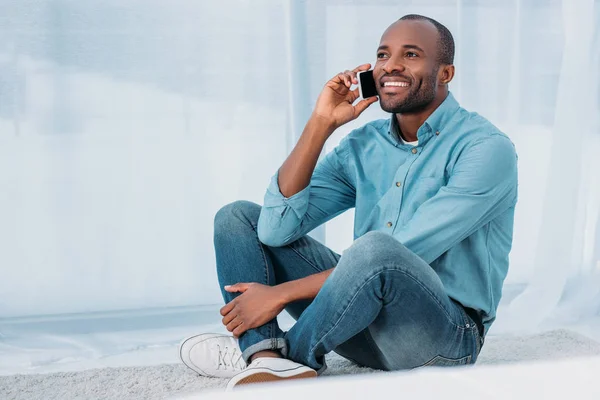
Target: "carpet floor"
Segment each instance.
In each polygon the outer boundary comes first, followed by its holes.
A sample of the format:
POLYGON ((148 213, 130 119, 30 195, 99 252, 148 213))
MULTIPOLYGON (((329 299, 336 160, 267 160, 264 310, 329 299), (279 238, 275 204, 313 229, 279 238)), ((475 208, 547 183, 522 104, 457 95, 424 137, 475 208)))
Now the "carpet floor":
MULTIPOLYGON (((164 364, 155 366, 110 368, 93 369, 74 372, 62 372, 46 374, 0 376, 0 399, 30 400, 73 399, 166 399, 179 397, 212 389, 224 388, 226 380, 201 377, 181 364, 164 364)), ((600 355, 600 343, 579 334, 566 330, 556 330, 530 336, 489 336, 479 358, 478 365, 511 363, 544 360, 554 360, 582 356, 600 355)), ((328 376, 372 373, 377 371, 367 368, 362 368, 335 354, 330 354, 327 358, 329 368, 320 379, 324 379, 328 376)))

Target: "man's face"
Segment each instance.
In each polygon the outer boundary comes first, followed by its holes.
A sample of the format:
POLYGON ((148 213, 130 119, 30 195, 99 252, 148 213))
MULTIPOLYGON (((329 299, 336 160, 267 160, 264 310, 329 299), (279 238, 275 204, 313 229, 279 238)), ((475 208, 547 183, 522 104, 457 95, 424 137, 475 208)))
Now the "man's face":
POLYGON ((437 75, 439 67, 437 56, 437 50, 438 32, 434 25, 426 21, 410 20, 401 20, 391 25, 383 34, 377 53, 377 59, 374 69, 374 76, 381 106, 384 111, 392 113, 414 113, 422 110, 433 101, 436 95, 438 83, 437 75))

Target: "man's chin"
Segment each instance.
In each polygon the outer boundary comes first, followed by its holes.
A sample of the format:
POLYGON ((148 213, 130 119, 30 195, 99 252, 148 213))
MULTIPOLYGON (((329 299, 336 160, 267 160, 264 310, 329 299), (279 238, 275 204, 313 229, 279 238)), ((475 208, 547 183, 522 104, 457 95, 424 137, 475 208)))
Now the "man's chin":
POLYGON ((402 112, 405 107, 404 107, 403 103, 402 103, 395 101, 385 101, 382 99, 380 99, 380 105, 382 109, 386 112, 391 113, 397 113, 402 112))

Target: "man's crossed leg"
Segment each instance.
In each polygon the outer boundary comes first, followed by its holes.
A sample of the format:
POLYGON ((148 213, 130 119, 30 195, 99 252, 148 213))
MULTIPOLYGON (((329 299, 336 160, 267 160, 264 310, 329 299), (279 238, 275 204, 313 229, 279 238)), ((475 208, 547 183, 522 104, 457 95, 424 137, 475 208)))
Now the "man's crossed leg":
POLYGON ((256 229, 261 207, 251 202, 237 201, 224 207, 216 214, 214 237, 218 276, 226 306, 222 310, 224 324, 239 338, 214 334, 197 335, 185 340, 180 347, 181 358, 186 365, 202 375, 231 378, 228 389, 240 384, 317 376, 326 369, 324 356, 332 351, 361 365, 383 370, 410 369, 428 365, 448 366, 474 363, 481 347, 478 327, 461 306, 448 297, 439 278, 430 266, 389 235, 379 232, 370 232, 357 239, 341 256, 307 235, 284 247, 269 247, 259 241, 256 229), (314 298, 286 303, 282 289, 292 282, 329 271, 334 268, 314 298), (275 317, 284 307, 297 321, 288 332, 282 332, 275 317))

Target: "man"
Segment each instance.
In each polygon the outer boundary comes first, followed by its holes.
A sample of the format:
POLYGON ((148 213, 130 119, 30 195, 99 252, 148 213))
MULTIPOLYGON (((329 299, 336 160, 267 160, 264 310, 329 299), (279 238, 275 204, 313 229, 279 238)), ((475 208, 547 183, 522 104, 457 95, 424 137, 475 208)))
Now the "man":
POLYGON ((350 86, 357 83, 357 73, 371 68, 369 63, 335 76, 325 86, 297 145, 273 178, 265 196, 263 207, 242 200, 225 206, 216 214, 214 238, 218 275, 226 304, 221 310, 224 324, 234 337, 207 333, 184 340, 180 350, 183 363, 205 376, 230 377, 228 389, 240 384, 316 376, 326 368, 324 355, 333 351, 358 364, 384 370, 407 369, 430 365, 449 366, 475 363, 485 334, 493 322, 507 271, 517 193, 517 157, 511 140, 485 119, 460 107, 447 88, 454 75, 454 41, 449 31, 435 20, 409 14, 390 26, 383 34, 373 70, 382 109, 392 114, 391 119, 373 121, 352 132, 317 165, 324 143, 335 130, 358 116, 378 98, 364 99, 353 105, 360 94, 350 86), (355 241, 341 256, 306 235, 309 231, 355 206, 355 241), (286 333, 279 328, 275 317, 285 308, 298 322, 286 333))

